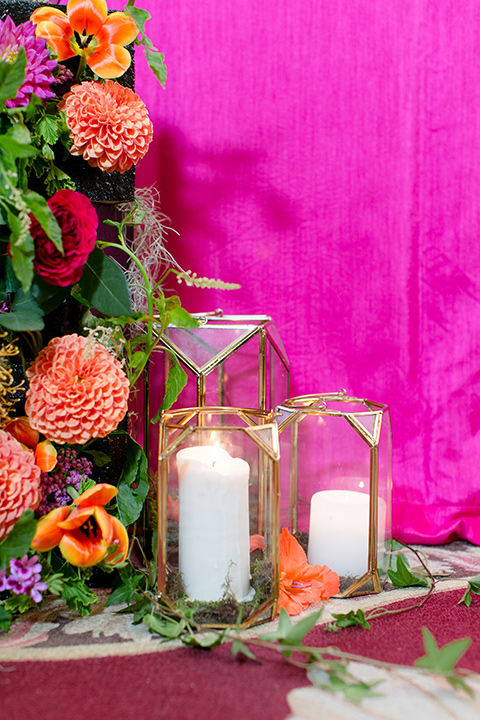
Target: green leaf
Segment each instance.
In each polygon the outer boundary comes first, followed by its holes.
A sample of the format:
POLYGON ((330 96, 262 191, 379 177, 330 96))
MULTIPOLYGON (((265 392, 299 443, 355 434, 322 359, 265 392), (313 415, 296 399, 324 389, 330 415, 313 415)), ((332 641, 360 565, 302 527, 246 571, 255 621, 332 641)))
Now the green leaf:
POLYGON ((39 223, 49 239, 51 240, 59 252, 63 254, 62 235, 60 228, 56 220, 45 199, 40 195, 32 191, 28 191, 22 196, 26 204, 39 223))
POLYGON ((353 626, 360 626, 366 629, 370 629, 370 623, 366 620, 364 611, 359 609, 358 611, 353 611, 353 610, 346 614, 338 614, 332 613, 332 617, 335 619, 334 622, 328 624, 325 628, 328 631, 337 632, 341 629, 353 626))
POLYGON ((128 286, 123 272, 119 266, 99 249, 95 248, 88 258, 79 284, 82 295, 87 301, 103 314, 108 316, 131 315, 131 307, 128 286))
POLYGON ((414 661, 416 666, 428 669, 440 674, 447 674, 453 671, 457 663, 469 647, 473 639, 468 637, 448 643, 441 648, 439 648, 434 637, 425 626, 422 630, 426 655, 414 661))
POLYGON ((7 211, 8 224, 12 230, 10 248, 12 267, 16 276, 19 280, 24 291, 27 292, 30 288, 32 283, 34 270, 33 267, 33 261, 35 253, 34 242, 30 232, 26 233, 21 244, 18 244, 22 231, 21 225, 18 217, 7 211))
POLYGON ((91 613, 91 605, 98 601, 95 593, 87 587, 84 581, 78 578, 70 577, 64 580, 61 596, 66 603, 68 609, 73 610, 84 616, 91 613))
POLYGON ((40 330, 44 328, 43 314, 29 290, 26 294, 21 288, 16 293, 12 305, 12 312, 8 313, 0 313, 0 324, 9 329, 15 331, 36 330, 40 330))
POLYGON ((292 622, 284 608, 281 608, 279 619, 278 631, 263 636, 264 640, 277 641, 281 644, 286 645, 295 645, 300 646, 305 636, 315 625, 323 611, 319 611, 295 623, 292 622))
POLYGON ((40 276, 36 275, 31 286, 30 291, 32 296, 40 307, 43 314, 46 314, 54 310, 65 300, 70 296, 70 289, 67 287, 56 287, 49 284, 43 280, 40 276))
POLYGON ((168 318, 169 323, 177 327, 191 328, 195 328, 199 327, 199 321, 195 318, 190 315, 185 309, 178 305, 167 312, 168 318))
POLYGON ((44 327, 44 323, 42 315, 29 312, 12 312, 8 313, 0 313, 0 325, 15 332, 30 331, 42 330, 44 327))
POLYGON ((187 383, 188 377, 184 369, 180 364, 175 356, 170 352, 171 364, 167 380, 165 395, 160 408, 156 415, 150 422, 155 423, 159 421, 162 411, 169 409, 176 400, 180 393, 187 383))
POLYGON ((242 655, 257 662, 261 662, 254 654, 247 645, 239 640, 235 640, 232 645, 231 652, 233 657, 236 657, 238 655, 242 655))
POLYGON ((145 47, 145 54, 147 62, 152 71, 159 81, 162 86, 164 86, 166 81, 167 75, 167 70, 166 66, 164 62, 164 54, 159 52, 153 51, 145 47))
POLYGON ((389 570, 388 575, 393 585, 397 587, 403 587, 418 586, 427 587, 431 584, 428 580, 412 573, 410 569, 409 561, 405 556, 401 554, 397 556, 396 570, 389 570))
POLYGON ((0 61, 0 105, 4 105, 6 100, 15 98, 25 78, 26 60, 26 54, 24 48, 20 47, 16 60, 12 63, 5 61, 0 61))
POLYGON ((33 511, 29 509, 25 511, 16 523, 8 535, 0 544, 0 567, 4 567, 10 558, 21 558, 28 552, 36 530, 36 523, 33 511))
POLYGON ((471 604, 472 600, 472 594, 480 595, 480 574, 471 579, 468 583, 467 588, 462 598, 458 604, 465 604, 468 608, 471 604))
POLYGON ((150 613, 143 616, 143 623, 149 628, 151 632, 161 635, 163 637, 170 639, 178 638, 187 625, 183 619, 179 621, 169 620, 162 619, 157 613, 150 613))
POLYGON ((330 662, 330 667, 325 670, 317 666, 313 665, 307 669, 307 676, 310 681, 315 686, 333 693, 340 694, 347 700, 356 704, 360 704, 363 699, 370 697, 380 697, 380 694, 374 691, 374 688, 383 681, 364 682, 357 679, 349 672, 347 668, 339 666, 338 662, 330 662))
POLYGON ((5 602, 5 609, 14 613, 21 613, 25 612, 30 609, 34 605, 33 601, 29 595, 23 594, 16 595, 11 595, 5 602))
POLYGON ((122 584, 112 592, 107 601, 105 607, 125 602, 125 603, 129 604, 131 603, 138 584, 142 578, 140 575, 124 578, 122 584))
POLYGON ((127 435, 126 460, 122 476, 118 484, 117 506, 120 520, 124 525, 128 526, 137 520, 141 512, 149 489, 149 485, 147 471, 147 459, 141 447, 131 436, 127 435))
POLYGON ((24 144, 17 141, 10 136, 4 135, 0 135, 0 147, 13 158, 26 158, 35 156, 38 151, 30 145, 24 144))
POLYGON ((138 28, 140 32, 144 33, 145 22, 151 18, 151 16, 149 12, 141 8, 137 8, 129 2, 124 8, 124 12, 128 14, 134 21, 138 28))
POLYGON ((59 134, 57 124, 57 118, 52 115, 45 115, 38 124, 37 128, 39 133, 46 143, 52 145, 56 143, 59 137, 59 134))
POLYGON ((201 649, 210 649, 218 646, 224 642, 225 638, 223 633, 206 633, 208 634, 190 635, 186 635, 181 638, 183 644, 190 647, 195 647, 201 649))
POLYGON ((83 449, 82 452, 91 456, 96 467, 102 467, 108 464, 112 459, 105 453, 101 451, 93 450, 88 449, 88 450, 83 449))
POLYGON ((3 606, 5 605, 0 605, 0 628, 6 633, 10 627, 11 623, 12 623, 13 617, 12 613, 3 606))

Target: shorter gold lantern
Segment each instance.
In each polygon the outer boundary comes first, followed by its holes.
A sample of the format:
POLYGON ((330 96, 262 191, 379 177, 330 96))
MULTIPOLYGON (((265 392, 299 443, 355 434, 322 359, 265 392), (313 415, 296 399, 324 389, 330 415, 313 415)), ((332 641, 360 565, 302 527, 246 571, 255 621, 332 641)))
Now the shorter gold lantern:
POLYGON ((279 490, 279 454, 278 431, 273 415, 259 410, 224 407, 193 407, 164 412, 160 421, 159 441, 158 531, 159 545, 158 595, 170 603, 180 603, 192 608, 195 622, 212 627, 236 626, 239 616, 241 627, 248 627, 270 620, 276 615, 278 598, 279 490))
POLYGON ((391 537, 391 435, 389 413, 386 405, 347 396, 342 392, 330 394, 301 396, 289 399, 278 408, 281 455, 281 483, 282 497, 281 520, 308 549, 308 563, 328 566, 340 576, 340 597, 380 592, 387 571, 391 537))

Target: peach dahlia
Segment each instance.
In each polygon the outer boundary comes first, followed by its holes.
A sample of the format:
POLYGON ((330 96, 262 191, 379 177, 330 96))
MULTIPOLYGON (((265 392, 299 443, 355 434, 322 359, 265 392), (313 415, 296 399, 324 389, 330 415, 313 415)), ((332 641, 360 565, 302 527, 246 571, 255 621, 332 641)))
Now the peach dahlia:
POLYGON ((129 389, 129 383, 119 361, 110 354, 102 344, 92 340, 73 334, 55 338, 41 351, 26 373, 29 383, 26 398, 25 410, 29 417, 31 426, 37 429, 50 440, 60 444, 83 444, 93 437, 104 437, 114 430, 126 414, 129 389))
POLYGON ((153 136, 153 126, 144 103, 136 93, 114 81, 108 79, 104 84, 93 81, 86 81, 72 87, 65 97, 60 106, 65 112, 72 142, 70 153, 74 155, 81 155, 92 166, 107 172, 117 171, 123 173, 137 163, 146 153, 153 136))
POLYGON ((0 429, 0 542, 8 534, 25 510, 36 508, 40 499, 40 468, 36 465, 33 452, 25 448, 8 432, 0 429))

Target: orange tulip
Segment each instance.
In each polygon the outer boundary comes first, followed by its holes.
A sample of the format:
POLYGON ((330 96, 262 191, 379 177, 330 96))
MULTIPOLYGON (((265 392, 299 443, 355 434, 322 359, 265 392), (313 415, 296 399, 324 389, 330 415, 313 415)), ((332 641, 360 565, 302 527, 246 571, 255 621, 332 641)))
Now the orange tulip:
POLYGON ((32 450, 34 453, 35 462, 42 472, 49 472, 55 468, 57 460, 57 450, 49 440, 39 441, 39 432, 31 427, 29 419, 26 415, 11 420, 4 429, 8 432, 26 448, 32 450))
POLYGON ((59 62, 77 55, 81 56, 95 74, 104 79, 120 77, 127 70, 131 62, 130 52, 124 47, 137 37, 139 31, 133 19, 126 12, 114 12, 109 15, 106 0, 69 0, 66 14, 57 8, 49 6, 40 7, 32 13, 31 19, 36 25, 36 37, 45 39, 47 43, 57 54, 59 62))
POLYGON ((5 426, 4 430, 8 432, 23 445, 32 450, 35 450, 39 441, 39 432, 31 427, 28 417, 22 416, 12 420, 5 426))
POLYGON ((340 585, 338 575, 326 566, 308 565, 306 554, 295 538, 289 533, 287 529, 283 528, 280 537, 280 579, 278 612, 283 607, 289 615, 295 615, 307 608, 310 603, 326 599, 338 593, 340 585))
POLYGON ((39 443, 38 443, 34 451, 35 462, 40 468, 42 472, 49 472, 55 468, 57 461, 57 450, 49 440, 45 440, 39 443))
POLYGON ((125 560, 128 549, 128 537, 126 529, 118 519, 108 514, 103 506, 109 502, 118 492, 117 488, 108 484, 97 484, 80 495, 74 502, 72 506, 56 508, 38 521, 35 535, 31 545, 32 549, 43 552, 58 546, 63 557, 72 565, 82 567, 91 566, 103 561, 113 565, 125 560))

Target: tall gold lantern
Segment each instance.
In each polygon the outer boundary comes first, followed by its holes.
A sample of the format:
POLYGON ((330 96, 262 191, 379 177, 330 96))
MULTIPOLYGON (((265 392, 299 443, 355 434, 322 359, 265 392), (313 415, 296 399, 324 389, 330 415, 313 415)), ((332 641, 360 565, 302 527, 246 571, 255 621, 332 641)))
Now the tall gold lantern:
POLYGON ((302 396, 289 399, 278 408, 281 455, 281 520, 308 548, 308 563, 328 566, 340 575, 340 597, 379 592, 387 572, 391 535, 391 432, 388 406, 367 400, 351 397, 342 392, 302 396))

